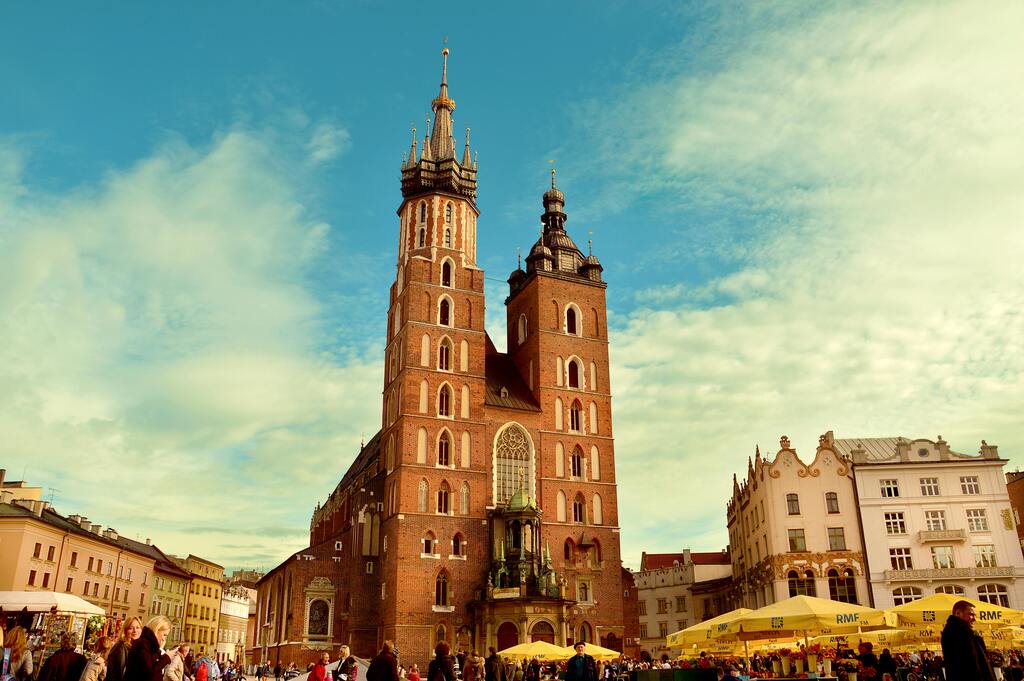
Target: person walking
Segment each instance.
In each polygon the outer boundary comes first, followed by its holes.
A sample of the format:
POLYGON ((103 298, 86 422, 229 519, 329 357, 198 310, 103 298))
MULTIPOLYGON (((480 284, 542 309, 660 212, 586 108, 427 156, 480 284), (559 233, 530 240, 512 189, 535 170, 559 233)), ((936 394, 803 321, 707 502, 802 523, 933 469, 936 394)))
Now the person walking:
POLYGON ((32 676, 34 670, 32 657, 27 644, 27 635, 25 629, 19 626, 15 626, 6 633, 4 645, 10 650, 8 673, 17 681, 28 681, 32 676))
POLYGON ((140 637, 143 627, 141 620, 137 617, 132 617, 123 624, 120 636, 113 646, 108 654, 106 664, 107 668, 106 681, 122 681, 127 662, 128 653, 134 641, 140 637))
POLYGON ((485 681, 505 681, 505 675, 504 666, 501 659, 498 655, 495 647, 491 646, 488 649, 489 654, 484 663, 484 673, 485 681))
POLYGON ((106 660, 114 642, 114 639, 104 636, 100 636, 95 643, 93 649, 93 654, 86 664, 80 677, 80 681, 104 681, 107 669, 106 664, 106 660))
POLYGON ((941 634, 941 642, 946 681, 995 681, 995 676, 984 641, 973 629, 973 625, 976 620, 976 608, 970 601, 960 600, 955 603, 941 634))
POLYGON ((394 645, 392 641, 386 639, 379 653, 372 659, 366 674, 366 681, 399 681, 397 658, 394 652, 394 645))
POLYGON ((275 666, 273 670, 275 678, 275 681, 282 681, 282 670, 279 659, 275 664, 275 666))
POLYGON ((454 662, 450 652, 450 645, 445 641, 439 641, 434 650, 435 656, 428 666, 427 681, 456 681, 454 662))
POLYGON ((314 666, 309 675, 309 681, 328 681, 330 676, 328 672, 327 667, 330 661, 330 653, 324 652, 314 666))
POLYGON ((597 669, 595 659, 584 651, 586 647, 584 642, 577 642, 574 647, 576 653, 567 663, 565 681, 598 681, 597 669))
POLYGON ((171 662, 171 657, 163 648, 171 627, 170 621, 164 616, 156 616, 149 620, 138 638, 132 644, 128 657, 122 681, 163 681, 163 671, 171 662))
POLYGON ((163 681, 186 681, 186 661, 189 656, 191 646, 187 643, 182 643, 169 654, 171 661, 164 670, 163 675, 163 681))
POLYGON ((86 658, 75 650, 77 641, 74 634, 68 632, 61 635, 60 649, 51 655, 44 663, 38 677, 38 681, 79 681, 87 662, 86 658))

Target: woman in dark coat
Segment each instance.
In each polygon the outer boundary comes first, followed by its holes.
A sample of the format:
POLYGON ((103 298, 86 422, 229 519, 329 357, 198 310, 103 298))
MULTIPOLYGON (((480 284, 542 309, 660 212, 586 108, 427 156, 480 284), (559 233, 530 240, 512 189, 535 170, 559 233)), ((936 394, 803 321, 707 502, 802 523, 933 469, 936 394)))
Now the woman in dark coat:
POLYGON ((448 643, 444 641, 440 641, 435 648, 435 657, 429 664, 427 677, 427 681, 456 681, 453 660, 450 654, 450 647, 448 643))
POLYGON ((397 658, 393 651, 393 643, 389 640, 384 642, 382 649, 372 660, 367 671, 367 681, 399 681, 397 658))
POLYGON ((140 637, 143 627, 141 620, 137 617, 130 617, 123 625, 119 639, 111 649, 107 657, 107 666, 106 681, 122 681, 127 662, 127 656, 134 642, 140 637))
POLYGON ((139 638, 133 643, 128 655, 123 681, 162 681, 164 669, 171 663, 171 657, 164 651, 163 646, 171 627, 169 620, 163 616, 158 616, 151 619, 143 629, 139 638))

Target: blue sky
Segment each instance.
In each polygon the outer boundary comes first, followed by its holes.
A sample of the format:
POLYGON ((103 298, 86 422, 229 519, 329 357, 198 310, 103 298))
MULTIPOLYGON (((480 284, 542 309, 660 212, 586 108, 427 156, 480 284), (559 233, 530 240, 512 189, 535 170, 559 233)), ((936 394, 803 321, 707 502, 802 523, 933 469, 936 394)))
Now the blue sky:
POLYGON ((304 542, 310 509, 330 491, 358 447, 377 428, 387 288, 393 278, 399 162, 438 88, 441 40, 450 39, 449 77, 459 141, 467 125, 480 162, 480 260, 488 274, 488 327, 500 346, 505 278, 535 236, 551 158, 567 196, 568 229, 580 245, 591 235, 608 279, 623 558, 635 567, 641 552, 723 547, 725 498, 756 444, 771 452, 782 433, 810 455, 819 435, 945 437, 957 451, 975 452, 981 437, 1000 446, 1015 468, 1024 442, 1019 416, 1024 410, 1024 283, 1017 257, 1024 249, 1024 142, 1019 134, 1022 7, 994 2, 981 13, 969 3, 620 3, 248 3, 13 4, 0 11, 0 76, 7 92, 0 110, 0 396, 0 465, 54 491, 57 508, 233 566, 271 566, 304 542))

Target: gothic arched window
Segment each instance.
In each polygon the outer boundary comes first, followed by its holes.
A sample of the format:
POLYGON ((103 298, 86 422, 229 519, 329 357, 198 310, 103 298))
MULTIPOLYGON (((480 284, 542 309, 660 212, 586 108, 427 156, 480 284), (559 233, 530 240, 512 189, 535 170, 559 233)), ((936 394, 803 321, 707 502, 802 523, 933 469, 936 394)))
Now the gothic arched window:
POLYGON ((452 413, 451 408, 452 396, 450 387, 446 384, 441 387, 438 398, 438 416, 450 417, 452 413))
POLYGON ((470 506, 470 488, 468 482, 463 482, 460 492, 460 513, 463 515, 468 515, 470 506))
POLYGON ((568 386, 571 388, 580 388, 580 365, 578 361, 574 360, 570 360, 568 364, 568 386))
POLYGON ((435 605, 440 606, 448 606, 448 582, 446 573, 442 571, 437 577, 435 581, 435 605))
POLYGON ((437 513, 439 514, 448 515, 450 510, 450 489, 447 482, 442 482, 437 494, 437 513))
POLYGON ((426 221, 426 203, 421 201, 420 208, 420 221, 421 223, 426 221))
POLYGON ((453 215, 453 209, 450 203, 446 205, 445 212, 445 220, 446 224, 451 224, 453 215))
POLYGON ((452 556, 462 556, 464 553, 464 540, 461 534, 456 533, 452 539, 452 556))
POLYGON ((495 474, 496 478, 495 495, 495 504, 505 504, 517 490, 526 485, 528 490, 531 489, 530 459, 532 449, 529 434, 517 424, 510 424, 499 433, 495 446, 495 474))
POLYGON ((570 305, 566 307, 565 316, 565 332, 572 335, 580 335, 580 327, 579 312, 575 305, 570 304, 570 305))
POLYGON ((438 369, 442 371, 451 371, 452 355, 452 345, 450 340, 447 338, 443 338, 439 346, 438 359, 438 369))
POLYGON ((569 561, 573 560, 574 545, 571 539, 566 539, 564 543, 563 550, 563 556, 565 561, 569 561))
POLYGON ((447 298, 442 298, 439 305, 438 318, 438 324, 444 326, 452 326, 451 301, 447 298))
POLYGON ((570 408, 569 417, 569 430, 575 432, 582 432, 582 406, 578 400, 574 400, 570 408))
POLYGON ((426 232, 425 228, 420 228, 418 234, 418 247, 422 249, 425 245, 426 232))
POLYGON ((585 523, 585 502, 582 495, 577 495, 574 500, 572 505, 573 521, 575 523, 585 523))
POLYGON ((447 432, 442 432, 438 440, 437 451, 437 465, 446 467, 450 466, 451 456, 450 457, 451 447, 450 437, 447 432))
POLYGON ((571 477, 578 478, 582 477, 583 473, 583 457, 582 450, 577 446, 573 451, 570 458, 570 473, 571 477))
POLYGON ((425 479, 421 479, 418 486, 417 509, 420 512, 427 512, 429 493, 429 489, 427 481, 425 479))
POLYGON ((442 263, 441 272, 441 285, 447 287, 452 287, 452 265, 450 260, 446 260, 442 263))
POLYGON ((329 631, 330 611, 329 605, 325 600, 317 599, 311 602, 309 606, 307 625, 307 631, 309 636, 327 636, 329 631))

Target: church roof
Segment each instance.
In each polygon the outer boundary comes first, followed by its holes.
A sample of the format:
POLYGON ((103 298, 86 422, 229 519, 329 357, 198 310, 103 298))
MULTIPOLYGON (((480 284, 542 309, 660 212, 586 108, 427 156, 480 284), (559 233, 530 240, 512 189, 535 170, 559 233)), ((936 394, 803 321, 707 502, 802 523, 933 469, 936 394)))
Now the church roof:
POLYGON ((488 335, 486 339, 487 348, 485 357, 486 405, 518 410, 538 412, 542 410, 528 387, 524 382, 513 361, 507 354, 498 352, 488 335))

